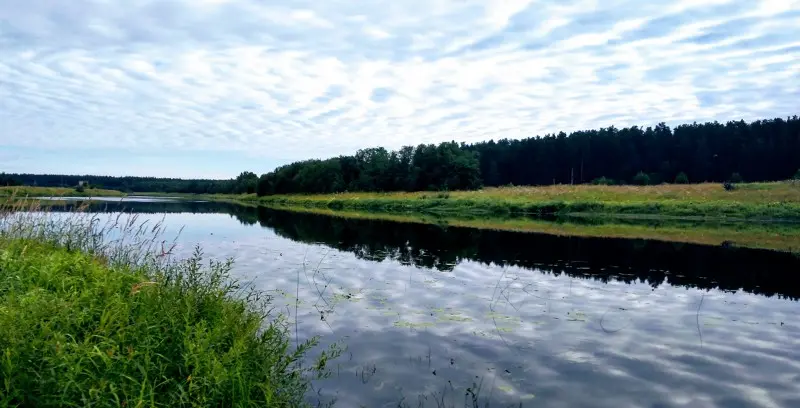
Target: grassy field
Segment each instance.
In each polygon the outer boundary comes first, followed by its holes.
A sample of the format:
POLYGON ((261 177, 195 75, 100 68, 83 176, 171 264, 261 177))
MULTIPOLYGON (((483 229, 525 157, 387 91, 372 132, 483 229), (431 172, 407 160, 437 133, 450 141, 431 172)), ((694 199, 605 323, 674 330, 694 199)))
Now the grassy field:
POLYGON ((44 187, 22 186, 16 186, 12 187, 0 187, 0 197, 72 197, 121 197, 127 194, 115 190, 93 189, 86 189, 82 192, 78 192, 75 188, 59 187, 44 187))
POLYGON ((396 212, 454 214, 533 215, 555 214, 560 215, 589 214, 616 215, 644 215, 698 219, 743 219, 760 220, 767 219, 800 221, 800 183, 789 182, 739 184, 730 192, 717 183, 686 185, 631 186, 558 185, 554 186, 488 188, 476 191, 437 192, 349 193, 322 195, 281 195, 258 197, 251 195, 218 197, 222 199, 236 199, 270 205, 378 212, 396 212))
POLYGON ((703 221, 628 218, 603 218, 575 217, 550 221, 527 218, 494 217, 490 216, 448 216, 400 213, 396 214, 298 207, 283 207, 275 206, 274 208, 339 217, 361 219, 375 219, 399 222, 534 233, 541 233, 560 236, 637 239, 644 239, 718 246, 723 244, 732 246, 776 250, 800 254, 800 225, 793 223, 748 223, 744 222, 722 223, 703 221))
MULTIPOLYGON (((41 407, 197 407, 214 406, 247 407, 255 406, 288 407, 303 406, 310 379, 324 375, 325 360, 337 353, 319 355, 314 364, 306 368, 298 364, 315 341, 293 345, 282 317, 269 314, 268 297, 240 288, 229 276, 230 263, 221 262, 203 263, 200 251, 188 260, 174 262, 154 251, 162 241, 144 236, 134 219, 94 229, 90 215, 53 220, 39 215, 0 211, 0 407, 36 406, 41 407), (126 236, 125 243, 103 239, 103 234, 126 236)), ((148 226, 144 231, 158 231, 158 227, 148 226)))

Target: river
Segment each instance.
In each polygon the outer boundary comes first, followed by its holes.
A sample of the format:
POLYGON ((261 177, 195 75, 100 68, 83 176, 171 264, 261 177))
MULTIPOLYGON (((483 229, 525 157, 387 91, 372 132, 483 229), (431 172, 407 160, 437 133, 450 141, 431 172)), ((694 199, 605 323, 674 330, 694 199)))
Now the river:
POLYGON ((320 335, 322 346, 338 341, 347 350, 333 363, 331 378, 316 381, 312 401, 335 402, 338 407, 460 407, 465 406, 600 407, 800 407, 800 257, 772 251, 618 239, 577 238, 332 217, 218 203, 143 199, 97 203, 89 209, 111 217, 120 211, 139 213, 140 219, 164 220, 168 236, 179 231, 177 255, 186 256, 199 244, 208 258, 233 258, 236 277, 274 295, 274 305, 288 316, 298 340, 320 335))

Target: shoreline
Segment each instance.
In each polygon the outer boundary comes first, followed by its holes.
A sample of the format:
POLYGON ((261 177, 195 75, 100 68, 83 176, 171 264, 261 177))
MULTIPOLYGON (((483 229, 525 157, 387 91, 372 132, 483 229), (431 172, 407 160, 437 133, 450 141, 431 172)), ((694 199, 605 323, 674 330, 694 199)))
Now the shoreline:
POLYGON ((739 184, 730 192, 715 183, 687 185, 631 186, 599 186, 595 185, 491 188, 474 191, 438 192, 349 193, 322 195, 287 195, 273 196, 204 194, 136 193, 136 195, 215 201, 254 207, 259 206, 298 212, 309 212, 339 217, 379 219, 393 221, 548 234, 562 236, 644 239, 712 245, 730 245, 800 253, 800 183, 793 182, 739 184))
POLYGON ((255 195, 195 195, 213 200, 229 200, 268 206, 282 206, 389 213, 406 212, 447 216, 597 216, 627 218, 651 218, 714 221, 800 222, 800 182, 775 182, 741 184, 731 191, 724 190, 722 186, 715 183, 687 185, 629 186, 560 185, 556 186, 490 188, 472 191, 437 192, 344 193, 320 195, 276 195, 259 197, 255 195))
POLYGON ((285 206, 265 206, 272 209, 315 214, 344 218, 381 220, 395 222, 506 231, 584 238, 638 239, 668 242, 771 250, 791 253, 800 254, 800 224, 773 224, 768 227, 758 224, 738 222, 722 224, 705 221, 667 220, 650 219, 646 220, 630 219, 626 220, 598 217, 561 218, 552 220, 525 218, 504 218, 496 217, 464 218, 406 213, 382 213, 285 206))

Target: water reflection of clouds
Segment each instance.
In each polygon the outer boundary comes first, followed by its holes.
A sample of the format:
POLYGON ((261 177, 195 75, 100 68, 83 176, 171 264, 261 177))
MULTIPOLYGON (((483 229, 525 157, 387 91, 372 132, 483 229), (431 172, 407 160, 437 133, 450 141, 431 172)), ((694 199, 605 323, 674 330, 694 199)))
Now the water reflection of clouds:
POLYGON ((438 406, 443 397, 448 406, 463 406, 466 388, 483 380, 480 398, 497 404, 514 403, 560 407, 690 406, 709 407, 738 406, 782 407, 797 404, 800 391, 800 330, 794 317, 800 310, 797 302, 739 292, 706 291, 667 285, 653 286, 647 282, 603 282, 464 260, 447 272, 401 264, 394 260, 371 261, 318 244, 303 244, 279 236, 269 229, 241 225, 226 215, 167 214, 167 226, 186 225, 180 240, 182 255, 198 242, 211 258, 237 257, 236 274, 246 281, 274 293, 283 311, 294 317, 295 296, 299 295, 297 328, 301 338, 321 334, 324 345, 342 339, 349 349, 337 362, 336 376, 318 383, 322 395, 338 397, 340 406, 396 406, 399 400, 410 406, 438 406))

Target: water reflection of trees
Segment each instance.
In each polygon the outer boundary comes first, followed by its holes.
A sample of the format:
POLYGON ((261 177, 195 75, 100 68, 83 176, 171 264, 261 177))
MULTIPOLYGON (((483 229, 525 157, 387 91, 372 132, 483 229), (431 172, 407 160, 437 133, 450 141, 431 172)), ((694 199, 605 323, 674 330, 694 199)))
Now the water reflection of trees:
POLYGON ((515 266, 553 274, 595 279, 601 281, 646 282, 655 288, 664 283, 701 289, 740 290, 763 295, 800 299, 800 280, 796 273, 800 268, 800 256, 763 250, 729 248, 639 240, 563 237, 541 234, 520 233, 392 222, 376 220, 358 220, 221 203, 180 201, 143 203, 123 202, 93 204, 91 210, 108 212, 127 211, 142 213, 227 213, 246 225, 258 225, 272 229, 279 235, 296 241, 321 244, 354 254, 361 259, 379 261, 390 259, 404 264, 450 272, 461 261, 467 260, 502 266, 515 266))
POLYGON ((763 295, 800 298, 800 280, 796 273, 800 268, 800 258, 791 254, 762 250, 717 247, 642 240, 562 237, 549 235, 397 223, 375 220, 355 220, 311 214, 302 214, 261 208, 257 210, 260 225, 273 229, 280 235, 297 241, 319 243, 356 254, 360 258, 377 261, 391 259, 406 264, 446 271, 452 270, 460 261, 467 260, 502 266, 514 266, 539 270, 556 275, 566 274, 575 277, 596 279, 601 281, 646 282, 655 287, 665 283, 687 287, 733 291, 740 290, 763 295))

